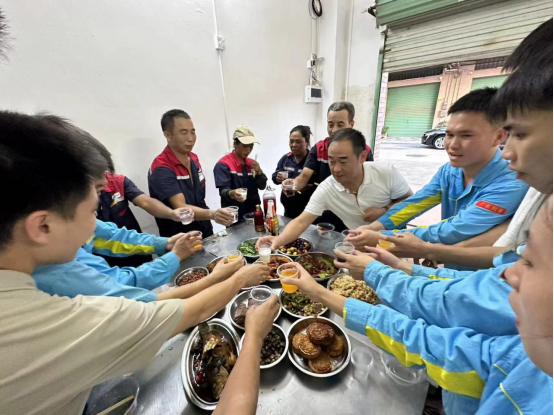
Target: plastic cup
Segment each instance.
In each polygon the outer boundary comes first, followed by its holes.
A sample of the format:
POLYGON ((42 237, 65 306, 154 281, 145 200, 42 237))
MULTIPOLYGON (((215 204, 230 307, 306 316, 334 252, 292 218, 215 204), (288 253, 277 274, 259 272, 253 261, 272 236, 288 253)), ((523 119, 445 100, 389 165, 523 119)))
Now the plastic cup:
POLYGON ((263 286, 257 286, 253 288, 250 292, 249 296, 252 301, 254 305, 260 305, 264 303, 274 294, 273 290, 271 290, 271 288, 261 285, 263 286))
POLYGON ((269 262, 271 259, 271 245, 269 244, 261 244, 258 248, 258 252, 260 257, 260 261, 261 261, 265 263, 269 262))
MULTIPOLYGON (((195 231, 198 237, 199 236, 202 240, 203 235, 204 234, 200 231, 195 231)), ((202 247, 202 244, 198 244, 194 246, 194 249, 197 249, 202 247)))
POLYGON ((320 236, 324 237, 328 237, 330 236, 332 231, 334 231, 335 227, 335 226, 329 223, 322 223, 315 225, 317 226, 317 230, 320 236))
POLYGON ((284 180, 288 179, 289 172, 287 171, 282 171, 281 173, 283 177, 283 181, 284 180))
POLYGON ((292 181, 287 183, 282 186, 285 196, 290 197, 294 196, 296 190, 294 181, 292 181))
POLYGON ((354 368, 354 376, 357 380, 362 381, 367 379, 374 361, 374 358, 372 353, 369 349, 365 348, 358 347, 353 349, 351 358, 354 368))
POLYGON ((350 233, 350 230, 348 229, 344 230, 341 233, 341 234, 343 237, 344 238, 348 237, 350 233))
POLYGON ((179 212, 180 219, 183 225, 187 225, 193 222, 194 220, 194 211, 190 208, 182 208, 179 212))
POLYGON ((243 260, 243 256, 241 252, 239 251, 232 251, 225 256, 225 259, 229 262, 233 262, 239 260, 243 260))
POLYGON ((120 404, 109 413, 129 415, 135 413, 138 404, 139 386, 138 382, 131 376, 125 376, 113 379, 98 385, 93 388, 89 396, 86 409, 83 415, 91 415, 99 413, 120 404))
POLYGON ((247 225, 253 225, 255 224, 254 219, 254 214, 252 213, 248 213, 243 216, 247 225))
POLYGON ((235 193, 239 199, 240 202, 244 202, 246 200, 247 196, 247 189, 245 188, 239 188, 235 190, 235 193))
POLYGON ((295 293, 298 289, 297 285, 283 283, 283 279, 287 278, 290 279, 299 279, 300 275, 298 268, 295 264, 287 263, 289 264, 284 264, 280 266, 277 270, 277 274, 279 278, 284 292, 287 293, 295 293))
POLYGON ((239 208, 236 206, 230 206, 226 208, 233 216, 233 223, 237 223, 238 222, 238 218, 239 208))
POLYGON ((395 247, 395 244, 392 242, 387 241, 382 239, 379 239, 379 241, 378 245, 380 248, 387 249, 395 247))
MULTIPOLYGON (((335 249, 340 251, 346 254, 351 254, 354 252, 355 248, 352 244, 345 242, 340 242, 336 244, 335 245, 335 249)), ((345 262, 345 261, 339 258, 336 260, 339 262, 345 262)))

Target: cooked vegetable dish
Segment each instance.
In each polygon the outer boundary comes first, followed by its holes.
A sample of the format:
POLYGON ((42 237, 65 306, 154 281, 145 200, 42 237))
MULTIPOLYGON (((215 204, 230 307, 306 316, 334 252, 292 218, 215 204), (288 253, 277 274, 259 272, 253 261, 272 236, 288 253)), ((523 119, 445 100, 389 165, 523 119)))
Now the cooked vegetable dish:
POLYGON ((336 279, 330 286, 331 291, 348 298, 353 298, 367 303, 374 304, 377 302, 377 296, 374 290, 368 286, 365 282, 356 280, 351 275, 345 275, 336 279))
POLYGON ((256 245, 257 240, 251 240, 243 242, 239 248, 239 250, 243 255, 248 256, 259 256, 259 254, 256 249, 255 245, 256 245))
POLYGON ((291 313, 302 317, 307 316, 316 316, 323 312, 326 308, 321 303, 313 302, 310 298, 300 291, 290 294, 284 294, 282 298, 282 303, 284 308, 291 313))
POLYGON ((337 270, 333 263, 333 259, 329 256, 328 258, 322 257, 318 257, 308 254, 298 260, 299 263, 315 278, 327 278, 332 276, 336 274, 337 270))

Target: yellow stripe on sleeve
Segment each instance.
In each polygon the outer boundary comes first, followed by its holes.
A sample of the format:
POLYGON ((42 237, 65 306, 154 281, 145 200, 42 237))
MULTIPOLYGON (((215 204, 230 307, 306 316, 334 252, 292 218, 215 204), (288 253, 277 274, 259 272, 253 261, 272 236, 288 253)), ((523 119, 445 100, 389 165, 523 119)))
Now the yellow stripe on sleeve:
POLYGON ((450 372, 439 366, 431 363, 425 360, 418 354, 407 351, 406 347, 403 343, 396 341, 389 336, 373 328, 366 326, 366 333, 368 337, 375 345, 392 354, 406 367, 410 367, 414 365, 425 365, 429 376, 437 382, 442 388, 452 392, 480 399, 485 383, 475 370, 463 372, 450 372))
POLYGON ((415 216, 428 209, 441 203, 441 198, 442 192, 440 192, 435 195, 428 197, 416 203, 408 205, 399 211, 392 215, 389 218, 395 226, 397 226, 409 220, 415 216))
POLYGON ((450 280, 453 278, 444 277, 440 277, 436 275, 432 275, 434 274, 428 276, 429 279, 444 280, 450 280))
POLYGON ((95 238, 94 241, 94 249, 99 250, 107 250, 115 254, 124 254, 128 255, 141 254, 150 254, 154 253, 154 246, 144 245, 128 244, 118 241, 111 240, 107 240, 103 238, 95 238))
POLYGON ((500 388, 504 394, 510 401, 515 407, 518 412, 519 415, 523 415, 523 413, 522 411, 516 403, 505 390, 502 383, 500 383, 500 388))

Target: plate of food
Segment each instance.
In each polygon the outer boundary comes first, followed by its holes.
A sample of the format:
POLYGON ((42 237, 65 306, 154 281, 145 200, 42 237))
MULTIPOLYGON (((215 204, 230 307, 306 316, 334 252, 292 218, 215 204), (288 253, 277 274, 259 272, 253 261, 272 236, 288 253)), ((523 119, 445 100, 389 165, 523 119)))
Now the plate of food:
MULTIPOLYGON (((267 369, 275 366, 283 360, 289 347, 288 339, 283 329, 276 324, 273 324, 273 328, 263 341, 260 359, 260 369, 267 369)), ((241 349, 245 338, 244 334, 241 339, 241 349)))
POLYGON ((299 238, 294 241, 288 244, 282 246, 277 249, 280 254, 286 255, 294 259, 311 251, 313 247, 313 243, 305 238, 299 238))
POLYGON ((267 280, 267 282, 280 282, 278 277, 277 272, 278 267, 286 263, 292 262, 291 258, 287 256, 279 254, 272 254, 270 261, 266 263, 270 268, 270 279, 267 280))
POLYGON ((318 281, 324 281, 336 275, 340 270, 334 265, 334 261, 336 258, 331 255, 321 252, 310 252, 312 253, 305 254, 298 257, 297 262, 305 269, 318 281))
POLYGON ((375 304, 378 302, 378 298, 374 290, 363 281, 354 279, 351 275, 345 274, 339 274, 328 280, 327 288, 331 291, 347 298, 352 298, 371 304, 375 304))
POLYGON ((313 377, 328 377, 336 375, 346 368, 350 361, 351 353, 351 343, 345 331, 331 320, 323 317, 308 317, 297 321, 290 326, 287 336, 289 341, 288 356, 292 363, 301 371, 313 377))
POLYGON ((222 392, 238 357, 240 350, 240 341, 236 332, 226 321, 215 319, 206 323, 202 323, 193 330, 184 347, 181 365, 182 380, 186 395, 191 402, 202 409, 211 411, 215 410, 222 392))
POLYGON ((181 286, 189 284, 197 281, 205 277, 209 274, 208 269, 201 267, 193 267, 185 270, 180 273, 175 277, 174 282, 175 286, 181 286))
MULTIPOLYGON (((247 309, 251 306, 251 300, 249 300, 250 292, 248 291, 244 291, 239 294, 228 304, 227 309, 229 319, 234 327, 241 330, 244 330, 244 327, 247 309)), ((278 319, 281 313, 281 310, 279 310, 277 315, 274 320, 275 321, 278 319)))
POLYGON ((312 316, 320 316, 329 310, 320 303, 314 302, 307 296, 299 290, 293 293, 286 293, 282 290, 279 296, 279 299, 281 307, 286 313, 296 318, 300 318, 312 316))
POLYGON ((255 237, 257 238, 251 238, 244 241, 240 244, 237 246, 237 250, 241 252, 244 257, 249 260, 256 260, 259 258, 259 254, 257 250, 256 249, 256 244, 259 238, 255 237))

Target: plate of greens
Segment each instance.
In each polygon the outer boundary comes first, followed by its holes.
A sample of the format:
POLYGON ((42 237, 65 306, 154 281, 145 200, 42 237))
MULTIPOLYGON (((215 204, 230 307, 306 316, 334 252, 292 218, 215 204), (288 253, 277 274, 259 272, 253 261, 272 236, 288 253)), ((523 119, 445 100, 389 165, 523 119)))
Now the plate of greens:
POLYGON ((318 281, 324 281, 334 276, 341 271, 334 265, 334 261, 336 258, 331 255, 321 252, 311 252, 298 257, 297 262, 318 281))
POLYGON ((244 241, 240 244, 238 245, 237 250, 241 252, 246 259, 255 260, 259 259, 259 254, 256 249, 256 244, 259 238, 252 238, 244 241))

